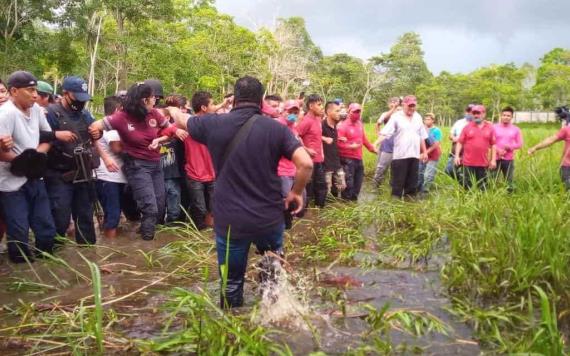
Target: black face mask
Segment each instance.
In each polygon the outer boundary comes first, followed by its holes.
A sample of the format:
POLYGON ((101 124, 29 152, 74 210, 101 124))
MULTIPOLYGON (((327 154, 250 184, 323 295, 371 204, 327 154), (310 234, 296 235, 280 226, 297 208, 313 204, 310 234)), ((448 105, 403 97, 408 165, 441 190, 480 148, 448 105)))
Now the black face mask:
POLYGON ((68 98, 67 101, 68 104, 71 110, 75 112, 81 112, 84 108, 86 104, 86 102, 84 102, 76 100, 72 100, 68 98))

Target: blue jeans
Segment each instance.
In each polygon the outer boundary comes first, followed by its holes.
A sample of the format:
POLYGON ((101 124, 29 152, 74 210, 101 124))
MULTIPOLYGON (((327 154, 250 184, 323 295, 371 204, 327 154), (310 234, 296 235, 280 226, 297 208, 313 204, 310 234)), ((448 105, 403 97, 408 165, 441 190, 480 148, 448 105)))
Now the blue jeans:
POLYGON ((98 198, 104 213, 104 221, 103 228, 106 230, 115 229, 119 226, 121 211, 121 197, 125 184, 98 180, 97 183, 97 188, 98 198))
POLYGON ((192 219, 198 230, 206 229, 205 219, 207 214, 212 211, 213 205, 213 198, 215 185, 215 181, 207 182, 202 182, 193 180, 188 177, 187 183, 190 200, 190 214, 192 219))
POLYGON ((165 180, 166 207, 166 215, 165 222, 172 222, 176 221, 180 218, 181 212, 181 178, 170 178, 165 180))
MULTIPOLYGON (((243 290, 245 279, 245 274, 247 266, 249 249, 252 243, 255 244, 259 252, 263 253, 267 251, 278 251, 282 249, 283 245, 283 241, 284 225, 275 232, 267 235, 249 239, 229 239, 229 244, 226 236, 216 235, 216 245, 218 261, 218 266, 226 265, 226 252, 227 254, 227 261, 228 273, 225 291, 221 293, 220 305, 224 308, 229 308, 243 306, 243 290)), ((223 279, 222 273, 220 268, 220 277, 223 279)), ((223 288, 224 283, 222 279, 221 288, 223 288)))
POLYGON ((32 257, 29 247, 29 229, 31 228, 35 237, 35 246, 38 251, 52 253, 56 231, 50 208, 50 202, 45 188, 44 181, 37 179, 29 179, 18 191, 12 192, 1 192, 0 197, 6 228, 9 258, 12 262, 17 263, 25 262, 24 254, 30 260, 32 257))
POLYGON ((420 162, 419 166, 418 181, 418 187, 419 191, 424 192, 428 192, 435 179, 437 171, 437 167, 439 162, 439 160, 436 161, 432 160, 425 163, 420 162))
POLYGON ((364 168, 362 160, 346 158, 341 158, 341 162, 343 169, 345 173, 346 184, 346 188, 341 194, 341 198, 352 201, 356 201, 360 192, 362 186, 364 175, 364 168))
POLYGON ((143 239, 148 240, 154 239, 155 229, 156 224, 162 222, 165 210, 165 189, 163 173, 159 161, 151 161, 138 159, 128 156, 124 161, 123 170, 127 178, 128 183, 132 189, 133 197, 142 215, 140 231, 143 239))
POLYGON ((91 187, 88 183, 77 183, 65 182, 58 174, 45 178, 47 191, 50 201, 52 213, 56 229, 58 235, 65 236, 72 217, 75 224, 75 239, 78 244, 96 244, 96 236, 93 218, 93 205, 95 197, 95 187, 91 187))

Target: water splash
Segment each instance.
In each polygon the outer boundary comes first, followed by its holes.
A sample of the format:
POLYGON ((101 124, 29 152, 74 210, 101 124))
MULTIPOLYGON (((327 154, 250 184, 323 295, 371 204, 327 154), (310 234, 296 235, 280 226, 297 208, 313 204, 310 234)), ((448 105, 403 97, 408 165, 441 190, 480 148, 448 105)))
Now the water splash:
POLYGON ((269 325, 299 329, 299 328, 306 329, 307 327, 305 319, 309 312, 308 298, 309 282, 307 278, 292 272, 290 273, 283 267, 281 258, 269 255, 264 255, 258 267, 260 274, 260 282, 259 287, 261 294, 261 299, 260 308, 258 316, 258 322, 263 325, 269 325), (295 280, 294 286, 290 281, 295 280))

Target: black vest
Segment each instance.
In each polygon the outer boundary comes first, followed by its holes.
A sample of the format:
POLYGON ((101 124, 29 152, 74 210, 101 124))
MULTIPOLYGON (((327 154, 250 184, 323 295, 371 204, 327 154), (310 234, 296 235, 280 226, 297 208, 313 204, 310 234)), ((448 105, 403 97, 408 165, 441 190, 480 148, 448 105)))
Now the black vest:
POLYGON ((94 159, 91 160, 89 168, 95 168, 99 166, 99 159, 94 150, 90 140, 91 139, 88 130, 89 126, 88 119, 88 112, 83 109, 78 120, 71 117, 71 113, 64 108, 61 104, 52 104, 47 109, 49 114, 56 118, 58 125, 57 131, 71 131, 78 137, 78 141, 69 143, 57 140, 52 142, 52 146, 48 154, 48 168, 63 172, 73 171, 78 169, 76 162, 75 152, 78 147, 84 148, 94 159))

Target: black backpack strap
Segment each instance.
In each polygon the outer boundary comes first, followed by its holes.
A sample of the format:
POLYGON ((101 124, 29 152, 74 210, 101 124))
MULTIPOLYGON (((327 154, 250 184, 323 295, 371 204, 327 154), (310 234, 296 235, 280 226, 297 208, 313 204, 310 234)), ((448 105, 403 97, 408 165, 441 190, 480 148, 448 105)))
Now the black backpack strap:
POLYGON ((222 158, 220 172, 221 173, 226 163, 231 156, 235 149, 248 135, 253 125, 258 118, 262 117, 262 115, 256 114, 251 117, 243 124, 226 149, 222 158))

